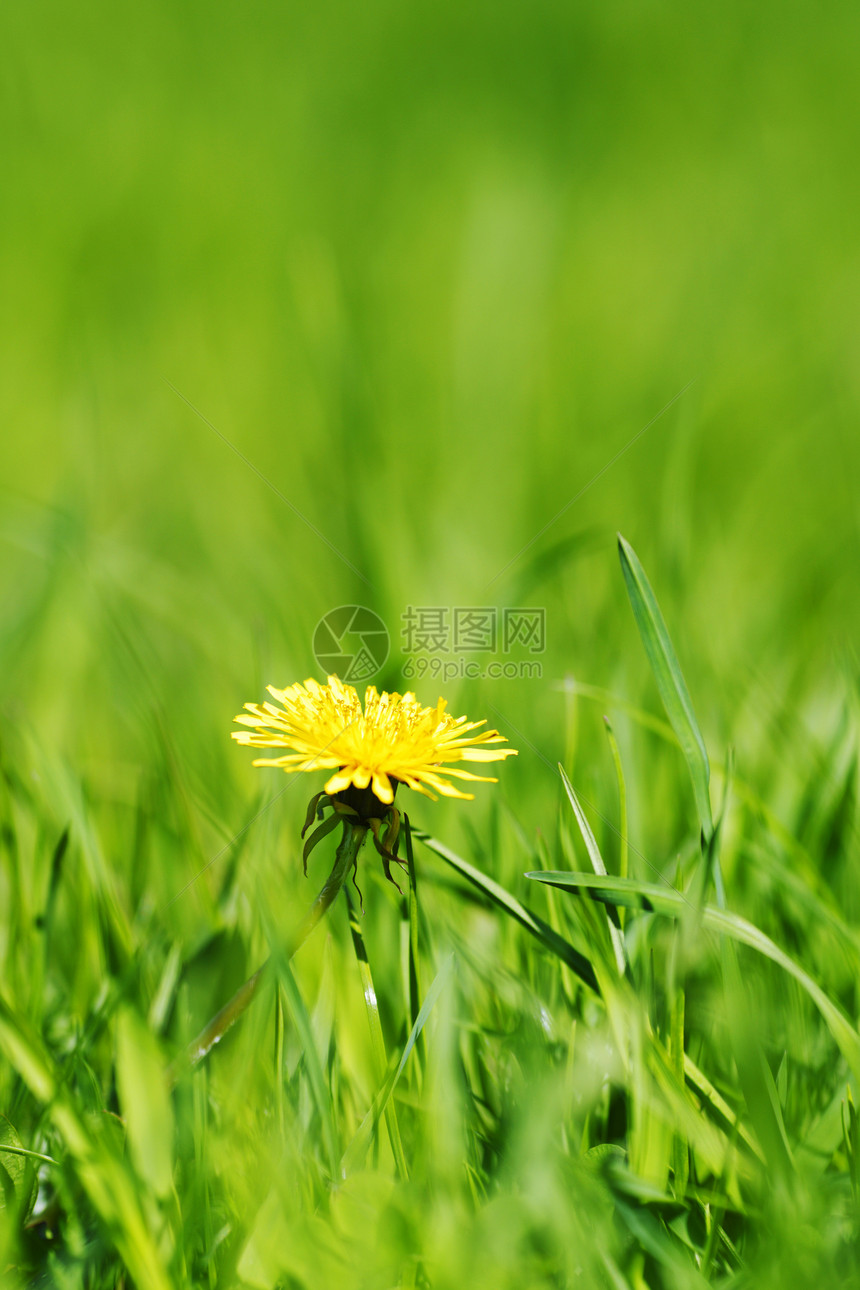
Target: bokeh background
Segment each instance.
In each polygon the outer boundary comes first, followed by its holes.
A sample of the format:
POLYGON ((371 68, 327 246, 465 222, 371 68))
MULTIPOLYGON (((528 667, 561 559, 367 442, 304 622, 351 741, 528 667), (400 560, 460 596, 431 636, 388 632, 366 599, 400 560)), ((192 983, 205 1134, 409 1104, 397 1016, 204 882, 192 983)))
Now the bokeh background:
MULTIPOLYGON (((39 4, 4 12, 2 259, 0 269, 3 531, 2 699, 70 755, 135 761, 128 714, 137 702, 162 702, 191 773, 204 789, 237 703, 316 670, 309 639, 322 612, 344 602, 368 603, 398 630, 405 604, 545 603, 548 613, 547 675, 609 683, 630 666, 632 632, 612 545, 620 529, 641 554, 676 632, 706 728, 726 741, 750 685, 778 693, 801 672, 821 685, 857 631, 858 503, 858 114, 852 72, 858 17, 851 6, 683 6, 486 5, 150 6, 123 11, 39 4), (508 563, 691 379, 696 382, 520 559, 508 563), (359 580, 273 491, 277 490, 365 575, 359 580), (170 381, 256 468, 256 474, 165 384, 170 381), (146 680, 115 647, 120 627, 139 651, 146 680)), ((454 704, 495 702, 554 756, 554 704, 538 686, 496 685, 491 693, 452 694, 454 704)), ((398 683, 396 657, 382 680, 398 683)))
MULTIPOLYGON (((530 839, 557 810, 559 758, 589 801, 611 815, 615 782, 598 704, 573 697, 577 682, 659 711, 617 564, 616 531, 635 546, 659 595, 716 768, 734 747, 739 773, 778 807, 818 777, 857 679, 860 614, 860 366, 856 56, 860 13, 853 5, 563 3, 297 4, 65 5, 39 0, 0 15, 0 705, 4 759, 55 770, 44 804, 57 832, 88 803, 97 815, 103 864, 163 935, 186 946, 241 910, 247 937, 224 982, 241 980, 263 940, 255 910, 264 898, 279 919, 305 899, 296 834, 311 787, 291 787, 247 834, 240 866, 229 841, 284 785, 228 740, 232 716, 265 688, 320 674, 310 643, 319 617, 342 603, 372 607, 391 628, 393 652, 376 681, 490 720, 521 750, 472 806, 419 803, 419 820, 512 883, 526 866, 513 845, 478 847, 503 807, 530 839), (400 618, 408 605, 545 607, 548 640, 541 679, 404 682, 400 618), (235 865, 240 905, 215 908, 235 865)), ((696 824, 679 757, 618 715, 617 731, 631 774, 631 837, 661 865, 696 824)), ((100 952, 85 940, 68 967, 73 1010, 87 1011, 100 952)))

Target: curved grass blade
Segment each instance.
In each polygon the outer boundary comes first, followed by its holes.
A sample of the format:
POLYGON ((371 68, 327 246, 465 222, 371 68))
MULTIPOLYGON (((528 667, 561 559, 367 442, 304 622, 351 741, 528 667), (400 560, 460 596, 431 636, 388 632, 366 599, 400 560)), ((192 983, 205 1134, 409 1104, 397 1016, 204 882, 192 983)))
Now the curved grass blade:
MULTIPOLYGON (((8 1140, 0 1142, 0 1155, 13 1155, 36 1160, 53 1165, 58 1165, 59 1161, 47 1154, 31 1150, 14 1144, 8 1140)), ((0 1115, 0 1121, 5 1121, 6 1117, 0 1115)), ((4 1128, 0 1123, 0 1133, 4 1128)))
POLYGON ((425 846, 443 859, 462 876, 475 886, 481 893, 529 931, 553 954, 562 960, 591 990, 598 991, 597 979, 591 963, 547 923, 521 903, 502 886, 478 870, 443 844, 423 831, 413 827, 412 836, 422 842, 425 846))
MULTIPOLYGON (((509 913, 549 949, 572 968, 593 989, 598 989, 592 966, 581 955, 551 928, 491 879, 479 872, 444 845, 413 826, 412 835, 445 860, 458 872, 472 883, 491 900, 509 913), (583 976, 582 962, 587 970, 588 976, 583 976), (567 955, 574 955, 573 962, 567 955)), ((720 1122, 725 1124, 730 1131, 738 1131, 755 1153, 759 1154, 757 1146, 737 1120, 731 1109, 691 1059, 685 1055, 685 1075, 688 1082, 711 1108, 720 1122)))
POLYGON ((705 839, 709 840, 714 831, 709 792, 710 767, 706 750, 683 675, 656 598, 636 553, 619 533, 618 538, 619 554, 629 597, 638 628, 667 714, 686 758, 692 781, 698 813, 705 839))
POLYGON ((0 1114, 0 1211, 6 1209, 8 1201, 12 1201, 18 1213, 18 1220, 29 1218, 35 1203, 38 1187, 36 1167, 30 1162, 34 1160, 45 1160, 56 1164, 51 1158, 25 1148, 14 1126, 5 1115, 0 1114))
MULTIPOLYGON (((775 963, 798 982, 816 1005, 855 1077, 860 1081, 860 1036, 846 1016, 811 976, 761 931, 741 916, 707 905, 701 910, 703 926, 755 950, 775 963)), ((611 904, 646 910, 673 918, 681 917, 690 904, 685 895, 672 888, 628 878, 565 872, 533 872, 525 876, 560 888, 592 890, 596 899, 611 904)))
MULTIPOLYGON (((562 766, 559 762, 558 767, 566 793, 570 802, 591 861, 596 874, 606 876, 607 871, 598 846, 578 798, 562 766)), ((619 975, 624 975, 626 963, 623 935, 619 927, 607 916, 608 929, 619 975)))

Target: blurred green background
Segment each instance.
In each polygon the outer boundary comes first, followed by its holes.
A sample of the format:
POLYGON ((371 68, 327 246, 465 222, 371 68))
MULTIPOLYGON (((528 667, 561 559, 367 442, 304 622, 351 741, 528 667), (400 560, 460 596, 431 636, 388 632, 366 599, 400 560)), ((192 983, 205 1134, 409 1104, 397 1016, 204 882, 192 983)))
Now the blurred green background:
MULTIPOLYGON (((235 882, 245 905, 215 909, 234 835, 284 784, 229 741, 231 719, 245 702, 319 671, 310 644, 319 617, 339 604, 366 604, 389 624, 394 650, 378 681, 497 725, 521 754, 500 768, 501 797, 528 839, 553 828, 560 757, 589 802, 613 815, 616 790, 597 705, 573 702, 572 680, 659 711, 617 565, 616 530, 637 548, 659 597, 715 764, 734 746, 740 772, 777 806, 803 798, 857 682, 860 543, 860 259, 857 236, 860 134, 856 81, 860 12, 851 4, 468 4, 200 4, 74 7, 36 0, 0 14, 0 707, 3 757, 44 786, 41 875, 59 829, 92 810, 102 859, 141 928, 185 946, 243 918, 242 949, 209 1002, 259 961, 261 896, 277 921, 306 900, 296 835, 313 782, 294 784, 249 832, 235 882), (542 679, 404 682, 400 618, 407 606, 543 606, 548 637, 542 679)), ((696 824, 681 759, 619 722, 622 753, 641 757, 630 784, 633 838, 660 866, 696 824)), ((409 807, 438 836, 472 849, 499 827, 491 788, 473 804, 409 807)), ((84 1015, 98 990, 103 951, 86 938, 67 961, 70 1015, 84 1015)), ((28 998, 28 955, 16 926, 3 933, 7 987, 28 998)), ((487 845, 479 860, 513 884, 527 865, 511 844, 487 845)))
MULTIPOLYGON (((548 673, 610 682, 626 664, 631 629, 612 551, 616 528, 635 544, 673 621, 683 622, 682 657, 711 684, 705 724, 725 738, 751 678, 778 689, 800 667, 821 676, 856 633, 858 539, 857 164, 860 120, 851 72, 860 21, 853 6, 616 6, 538 5, 149 6, 124 10, 33 4, 4 10, 2 259, 0 265, 3 528, 2 694, 70 754, 134 759, 126 713, 144 684, 114 665, 110 623, 119 619, 145 658, 153 698, 170 705, 178 738, 218 746, 237 702, 315 671, 309 636, 322 612, 345 601, 370 604, 396 629, 405 604, 487 604, 489 580, 691 380, 697 382, 491 589, 500 605, 516 592, 548 607, 548 673), (369 588, 164 383, 169 380, 369 579, 369 588), (585 529, 602 537, 586 558, 545 561, 539 587, 529 582, 529 559, 585 529)), ((545 743, 554 733, 533 687, 497 686, 492 698, 545 743)))

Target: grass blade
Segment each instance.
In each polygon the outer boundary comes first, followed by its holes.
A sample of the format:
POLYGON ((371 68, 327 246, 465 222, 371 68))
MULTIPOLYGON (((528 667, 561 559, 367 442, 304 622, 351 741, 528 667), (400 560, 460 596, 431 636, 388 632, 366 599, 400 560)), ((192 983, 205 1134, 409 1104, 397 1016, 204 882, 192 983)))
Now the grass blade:
MULTIPOLYGON (((410 1016, 410 1022, 414 1026, 418 1016, 420 1006, 419 1001, 421 996, 418 942, 419 930, 419 912, 417 890, 417 882, 412 842, 411 826, 408 816, 404 815, 405 842, 409 885, 408 894, 408 989, 410 1016)), ((422 1039, 420 1050, 422 1058, 426 1056, 422 1039)))
POLYGON ((420 830, 412 828, 412 836, 423 842, 426 847, 442 858, 481 892, 533 935, 552 953, 566 963, 579 978, 593 990, 598 991, 597 978, 590 962, 543 920, 522 904, 504 888, 487 875, 482 873, 439 841, 420 830))
MULTIPOLYGON (((558 765, 559 770, 566 793, 572 807, 590 859, 596 874, 606 876, 607 870, 595 838, 576 794, 561 764, 558 765)), ((626 959, 622 932, 607 915, 607 925, 619 975, 625 975, 626 959)))
MULTIPOLYGON (((703 926, 755 950, 775 963, 798 982, 816 1005, 855 1077, 860 1081, 860 1035, 842 1011, 809 974, 761 931, 741 916, 707 904, 701 911, 703 926)), ((671 918, 681 917, 690 905, 683 893, 672 888, 628 878, 565 872, 533 872, 525 876, 537 881, 573 890, 586 888, 594 892, 595 898, 616 906, 620 905, 655 912, 671 918)))
POLYGON ((643 644, 651 666, 664 707, 686 758, 692 781, 698 813, 705 838, 709 840, 713 831, 713 822, 709 792, 710 767, 706 750, 683 675, 656 598, 636 553, 619 533, 618 540, 620 559, 630 601, 643 644))
POLYGON ((125 1006, 120 1010, 117 1023, 116 1077, 119 1100, 126 1126, 129 1152, 138 1174, 162 1200, 169 1194, 173 1181, 173 1157, 174 1129, 173 1110, 163 1069, 163 1058, 157 1042, 145 1023, 132 1008, 125 1006))
POLYGON ((135 1284, 157 1290, 170 1290, 170 1281, 139 1200, 136 1186, 124 1164, 113 1155, 110 1148, 94 1136, 61 1086, 48 1056, 38 1040, 0 997, 0 1049, 34 1096, 46 1106, 49 1119, 63 1141, 82 1187, 113 1241, 135 1284))
POLYGON ((455 961, 453 953, 445 961, 434 979, 422 1004, 404 1048, 399 1064, 391 1073, 376 1097, 349 1145, 341 1163, 342 1175, 346 1177, 360 1167, 369 1145, 371 1132, 387 1108, 390 1099, 416 1043, 422 1034, 427 1021, 452 972, 455 961))
MULTIPOLYGON (((311 1092, 319 1114, 331 1179, 339 1178, 338 1163, 340 1153, 331 1100, 314 1038, 310 1017, 289 962, 282 958, 276 964, 279 979, 302 1046, 311 1092)), ((282 1080, 283 1074, 279 1068, 278 1081, 282 1080)))
MULTIPOLYGON (((349 921, 365 999, 377 1077, 382 1082, 386 1080, 387 1059, 379 1014, 376 992, 354 901, 348 887, 344 887, 349 913, 349 921)), ((408 1171, 394 1103, 388 1100, 385 1109, 385 1118, 390 1142, 398 1173, 403 1181, 408 1181, 408 1171)))
POLYGON ((628 874, 628 852, 629 848, 628 835, 628 815, 626 782, 619 748, 615 734, 608 716, 604 715, 604 722, 616 774, 619 796, 619 833, 620 837, 619 852, 619 875, 625 878, 628 874))

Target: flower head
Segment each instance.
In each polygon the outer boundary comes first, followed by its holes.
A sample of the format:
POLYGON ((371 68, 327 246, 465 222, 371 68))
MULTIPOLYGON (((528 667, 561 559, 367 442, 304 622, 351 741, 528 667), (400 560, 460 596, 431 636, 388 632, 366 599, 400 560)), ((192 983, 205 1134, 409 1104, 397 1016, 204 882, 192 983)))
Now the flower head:
POLYGON ((293 750, 281 756, 257 758, 253 765, 278 767, 287 772, 332 770, 323 790, 332 797, 351 789, 369 790, 383 808, 392 804, 399 781, 436 801, 436 795, 470 799, 474 796, 449 781, 497 782, 491 777, 480 776, 449 763, 487 763, 515 755, 516 750, 487 747, 507 741, 495 729, 473 734, 486 723, 451 717, 441 697, 435 707, 423 707, 413 693, 379 693, 373 685, 367 688, 363 707, 356 690, 332 674, 324 686, 311 679, 282 690, 267 687, 277 703, 245 704, 246 713, 234 719, 251 730, 234 731, 232 737, 240 743, 263 749, 285 748, 293 750))

